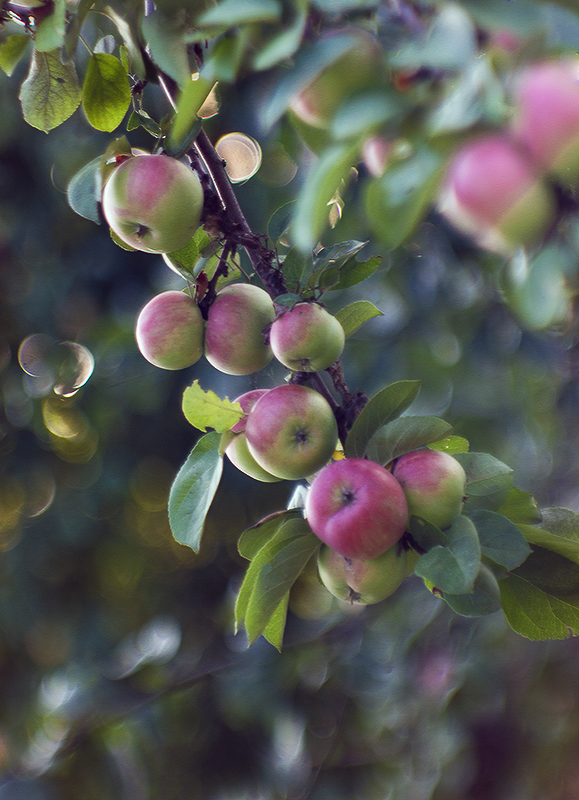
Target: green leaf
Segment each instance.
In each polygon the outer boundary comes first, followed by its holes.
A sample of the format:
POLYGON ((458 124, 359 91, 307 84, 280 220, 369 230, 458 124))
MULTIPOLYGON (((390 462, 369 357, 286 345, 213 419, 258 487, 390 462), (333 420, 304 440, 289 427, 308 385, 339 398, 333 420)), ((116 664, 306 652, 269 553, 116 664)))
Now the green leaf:
POLYGON ((291 231, 292 238, 297 247, 304 253, 310 252, 317 244, 321 235, 329 221, 329 206, 339 187, 341 182, 346 180, 358 157, 359 145, 337 144, 325 151, 311 169, 303 183, 298 196, 291 231))
POLYGON ((257 71, 263 71, 286 59, 291 57, 298 49, 301 43, 305 27, 307 17, 305 11, 298 14, 291 26, 274 37, 257 52, 253 61, 253 68, 257 71))
POLYGON ((304 519, 301 510, 291 509, 286 509, 279 512, 275 512, 244 531, 241 535, 238 541, 238 551, 241 556, 251 561, 257 554, 273 537, 283 524, 290 519, 304 519))
POLYGON ((210 27, 225 30, 234 26, 257 22, 266 23, 277 23, 281 16, 281 7, 278 0, 224 0, 201 14, 197 19, 196 27, 210 27))
POLYGON ((191 79, 191 72, 187 52, 187 47, 184 40, 184 31, 177 19, 168 17, 159 11, 154 11, 150 15, 144 16, 141 21, 141 31, 155 63, 181 87, 186 85, 191 79))
POLYGON ((269 621, 263 631, 264 638, 274 646, 277 650, 281 652, 289 602, 289 592, 288 590, 271 616, 269 621))
POLYGON ((353 95, 342 104, 332 119, 330 130, 335 140, 343 140, 362 137, 367 138, 385 123, 402 114, 404 108, 398 96, 393 93, 382 91, 370 91, 353 95))
POLYGON ((443 600, 457 613, 464 616, 471 617, 493 613, 501 609, 500 591, 497 580, 492 572, 485 564, 481 564, 480 570, 475 581, 473 591, 467 594, 455 595, 448 593, 443 594, 443 600))
POLYGON ((293 515, 288 518, 282 517, 275 532, 255 555, 247 571, 238 596, 235 613, 236 625, 244 624, 250 645, 265 631, 273 616, 278 613, 280 604, 311 557, 320 546, 319 540, 310 530, 303 517, 293 515))
POLYGON ((478 496, 490 495, 501 489, 507 490, 511 488, 514 470, 488 453, 457 453, 455 456, 462 465, 467 475, 466 495, 478 496))
POLYGON ((299 251, 296 247, 292 247, 286 255, 283 262, 282 270, 288 289, 298 289, 304 275, 309 277, 313 264, 313 257, 311 253, 305 254, 299 251))
POLYGON ((114 10, 111 6, 107 6, 102 12, 113 21, 119 32, 128 51, 132 70, 140 79, 146 78, 146 69, 138 41, 138 36, 129 22, 114 10))
POLYGON ((195 552, 199 551, 205 519, 220 481, 222 469, 222 459, 219 453, 220 435, 214 431, 200 438, 176 476, 169 495, 169 521, 174 538, 180 543, 191 547, 195 552))
POLYGON ((562 323, 570 317, 570 305, 572 296, 566 276, 574 269, 576 262, 576 253, 566 246, 551 245, 543 248, 534 256, 530 258, 525 251, 520 250, 506 266, 502 288, 508 303, 513 308, 525 327, 538 330, 562 323))
POLYGON ((531 524, 540 522, 542 518, 542 514, 536 501, 531 494, 523 491, 514 486, 511 486, 507 496, 498 509, 498 512, 517 524, 531 524))
POLYGON ((293 217, 296 201, 292 200, 279 208, 273 213, 268 222, 267 231, 268 238, 275 244, 289 229, 293 217))
POLYGON ((35 34, 34 43, 35 49, 39 52, 47 52, 55 50, 59 48, 64 44, 65 32, 65 19, 66 9, 64 0, 55 0, 53 12, 42 20, 37 29, 35 34))
POLYGON ((12 75, 14 70, 26 51, 31 38, 28 34, 12 34, 5 39, 0 45, 0 67, 8 76, 12 75))
POLYGON ((555 552, 537 546, 521 567, 499 582, 503 609, 508 622, 515 631, 526 638, 535 640, 563 639, 579 633, 579 566, 555 552))
POLYGON ((207 80, 200 74, 196 80, 191 80, 185 83, 178 100, 176 114, 166 140, 166 148, 169 155, 179 158, 188 150, 201 128, 201 119, 196 115, 212 90, 214 83, 207 80))
POLYGON ((83 86, 83 107, 89 123, 94 128, 100 131, 111 132, 120 125, 124 118, 131 101, 131 91, 127 75, 121 61, 112 54, 104 53, 93 53, 89 62, 83 86))
POLYGON ((380 265, 382 260, 382 256, 375 256, 361 262, 351 259, 347 261, 344 265, 340 267, 340 279, 331 288, 332 291, 344 290, 365 280, 373 274, 377 270, 380 265))
POLYGON ((340 322, 347 338, 354 334, 364 323, 377 316, 383 316, 383 312, 378 309, 374 304, 369 301, 363 300, 353 302, 339 310, 335 315, 340 322))
POLYGON ((391 421, 377 431, 368 444, 366 454, 368 458, 381 464, 385 465, 404 454, 424 446, 445 436, 452 432, 452 426, 444 420, 429 416, 415 416, 409 415, 400 417, 391 421))
POLYGON ((81 90, 73 63, 62 64, 59 50, 41 52, 34 50, 28 75, 21 87, 19 96, 25 121, 32 126, 47 133, 68 119, 79 106, 82 96, 81 90))
POLYGON ((245 27, 222 35, 214 45, 210 55, 205 62, 202 72, 208 80, 229 83, 235 82, 247 50, 251 47, 252 37, 252 27, 245 27))
POLYGON ((535 526, 524 524, 518 526, 520 530, 529 544, 553 551, 579 565, 579 514, 568 509, 562 508, 543 509, 543 517, 540 526, 535 526))
POLYGON ((197 277, 199 271, 197 267, 200 256, 200 250, 207 246, 210 240, 203 228, 199 228, 197 232, 185 246, 175 251, 169 253, 163 254, 163 258, 168 265, 180 274, 187 280, 197 277))
POLYGON ((385 387, 370 399, 355 421, 348 435, 345 446, 345 457, 364 457, 369 441, 381 427, 402 414, 416 398, 420 390, 420 381, 398 381, 385 387))
POLYGON ((240 404, 232 402, 227 398, 221 399, 212 390, 204 391, 201 387, 198 380, 195 380, 192 385, 184 391, 182 405, 184 415, 189 423, 201 431, 205 431, 209 428, 213 428, 217 433, 222 433, 229 429, 245 416, 240 404))
POLYGON ((455 518, 451 526, 444 533, 445 544, 435 546, 426 553, 420 557, 415 567, 415 573, 431 583, 442 592, 456 595, 460 595, 471 592, 480 567, 481 553, 476 528, 470 519, 461 515, 455 518))
POLYGON ((98 205, 100 201, 101 191, 101 169, 102 157, 98 156, 86 164, 73 176, 68 185, 67 192, 67 199, 70 206, 76 213, 85 218, 100 224, 98 205))
POLYGON ((434 450, 438 450, 453 455, 460 453, 465 453, 469 451, 469 441, 463 437, 456 435, 451 435, 439 441, 429 443, 428 447, 434 450))
POLYGON ((365 202, 366 212, 378 239, 389 249, 397 248, 413 231, 429 209, 442 175, 445 160, 438 154, 422 146, 410 157, 387 168, 383 176, 370 182, 367 188, 365 202))
POLYGON ((479 510, 472 513, 470 517, 477 530, 481 547, 482 554, 508 570, 512 570, 521 565, 531 553, 531 549, 517 526, 505 517, 492 511, 479 510))

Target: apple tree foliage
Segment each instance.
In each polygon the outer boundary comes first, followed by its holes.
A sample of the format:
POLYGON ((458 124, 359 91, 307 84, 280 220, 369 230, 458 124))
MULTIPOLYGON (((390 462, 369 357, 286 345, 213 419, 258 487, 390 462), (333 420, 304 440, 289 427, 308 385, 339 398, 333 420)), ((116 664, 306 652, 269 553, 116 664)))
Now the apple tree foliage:
MULTIPOLYGON (((481 132, 504 130, 511 112, 512 83, 522 63, 573 52, 579 40, 579 19, 571 3, 490 0, 395 2, 372 0, 238 0, 142 3, 47 0, 3 1, 0 66, 7 76, 23 75, 18 94, 24 121, 49 134, 74 114, 83 114, 91 128, 110 135, 99 154, 69 177, 68 202, 80 216, 101 223, 100 190, 119 160, 131 153, 131 138, 138 133, 148 135, 149 150, 191 160, 206 186, 203 224, 188 245, 165 258, 207 308, 217 289, 241 277, 260 282, 280 308, 304 299, 322 299, 333 308, 349 342, 364 324, 387 313, 366 289, 400 249, 411 248, 424 226, 445 225, 435 208, 448 161, 458 147, 481 132), (254 132, 271 171, 290 170, 299 153, 300 168, 280 206, 269 210, 265 229, 253 229, 251 207, 239 202, 228 175, 238 156, 221 157, 211 135, 214 115, 234 106, 238 92, 253 103, 254 132), (313 82, 368 46, 372 39, 372 75, 352 90, 347 79, 333 81, 329 109, 321 124, 300 117, 295 102, 313 82)), ((469 442, 438 416, 412 411, 420 390, 419 374, 378 387, 371 396, 352 388, 340 363, 319 374, 293 373, 291 381, 307 383, 331 400, 339 423, 341 456, 371 459, 387 467, 398 457, 422 446, 446 451, 458 458, 468 476, 464 510, 444 532, 416 517, 409 520, 408 541, 421 555, 414 572, 460 616, 480 616, 502 609, 513 630, 530 639, 556 639, 579 633, 579 514, 562 508, 540 509, 532 496, 516 487, 512 469, 489 453, 471 450, 469 442)), ((568 335, 573 328, 579 245, 579 219, 574 191, 553 185, 557 203, 554 222, 538 244, 507 253, 480 255, 490 282, 522 326, 546 336, 568 335)), ((318 551, 319 543, 304 520, 299 490, 286 505, 240 534, 239 553, 250 562, 235 605, 236 625, 245 629, 250 645, 261 635, 281 649, 290 590, 318 551)), ((239 405, 193 381, 181 396, 184 416, 201 435, 174 480, 167 509, 174 539, 198 552, 205 532, 205 522, 222 477, 223 456, 231 427, 243 416, 239 405)))

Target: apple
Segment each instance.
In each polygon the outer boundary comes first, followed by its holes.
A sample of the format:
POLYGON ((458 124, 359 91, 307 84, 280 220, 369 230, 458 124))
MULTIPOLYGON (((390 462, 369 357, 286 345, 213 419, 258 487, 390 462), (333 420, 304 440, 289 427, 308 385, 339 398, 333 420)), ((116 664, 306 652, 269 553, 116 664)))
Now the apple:
POLYGON ((254 284, 238 283, 227 286, 218 293, 215 300, 209 309, 206 326, 205 353, 207 360, 217 369, 224 373, 232 375, 245 375, 258 371, 267 365, 272 357, 272 350, 265 340, 264 332, 275 317, 274 303, 266 292, 254 284))
POLYGON ((343 556, 353 559, 371 559, 380 555, 397 543, 405 531, 408 518, 408 510, 405 495, 399 483, 387 469, 375 462, 360 458, 346 458, 326 466, 315 478, 306 497, 304 514, 313 532, 326 544, 343 556))
POLYGON ((344 330, 338 319, 317 303, 298 303, 290 309, 282 313, 272 324, 270 334, 270 346, 275 357, 285 366, 292 370, 301 371, 321 371, 332 365, 342 354, 344 348, 345 336, 344 330))
POLYGON ((455 153, 449 163, 438 201, 438 209, 459 230, 473 237, 482 248, 501 253, 510 253, 522 245, 536 243, 546 232, 554 217, 555 205, 553 192, 541 181, 521 147, 505 136, 489 135, 468 142, 455 153))
MULTIPOLYGON (((245 434, 247 416, 245 416, 230 429, 237 435, 225 449, 225 453, 233 464, 242 472, 262 482, 276 482, 281 479, 263 469, 255 460, 249 451, 245 434)), ((247 415, 259 397, 266 393, 268 389, 256 389, 247 392, 236 398, 233 402, 239 402, 244 411, 247 415)))
POLYGON ((338 435, 336 419, 329 404, 321 394, 303 385, 285 384, 269 390, 252 407, 247 418, 245 432, 249 451, 258 463, 268 472, 280 478, 298 480, 313 474, 327 463, 337 447, 338 435))
MULTIPOLYGON (((353 29, 349 34, 352 42, 351 46, 308 83, 290 103, 290 109, 301 121, 315 128, 328 128, 332 118, 339 107, 347 98, 355 93, 374 86, 382 73, 381 51, 377 40, 371 34, 353 29)), ((339 35, 330 34, 322 40, 327 48, 341 43, 339 35)))
POLYGON ((515 109, 510 125, 510 133, 525 149, 534 165, 539 169, 547 172, 570 189, 579 182, 579 58, 570 58, 565 60, 541 62, 531 65, 520 73, 515 84, 515 109))
POLYGON ((421 449, 403 455, 396 462, 393 469, 393 474, 402 487, 407 500, 409 514, 418 516, 441 529, 448 528, 455 516, 461 513, 463 505, 466 485, 466 475, 463 467, 453 456, 441 451, 421 449))
POLYGON ((175 290, 163 292, 150 300, 143 308, 138 316, 135 329, 135 336, 140 352, 148 361, 158 367, 169 370, 177 370, 186 368, 197 362, 203 354, 204 320, 197 304, 188 294, 175 290))
POLYGON ((326 545, 322 545, 318 555, 318 571, 321 581, 331 594, 339 599, 362 605, 374 604, 382 601, 393 593, 412 570, 415 563, 415 551, 410 551, 394 545, 377 557, 370 559, 349 558, 345 557, 326 545))
POLYGON ((165 155, 144 155, 126 158, 116 167, 104 185, 102 196, 102 209, 107 222, 113 231, 124 243, 138 250, 154 253, 164 253, 179 249, 188 243, 199 226, 204 200, 203 190, 197 174, 182 162, 165 155))

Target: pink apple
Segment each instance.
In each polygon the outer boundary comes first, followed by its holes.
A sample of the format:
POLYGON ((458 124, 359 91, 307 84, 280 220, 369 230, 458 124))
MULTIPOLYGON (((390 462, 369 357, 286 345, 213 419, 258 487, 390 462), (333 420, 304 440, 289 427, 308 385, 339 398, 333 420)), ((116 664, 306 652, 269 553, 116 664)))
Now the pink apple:
POLYGON ((515 108, 510 127, 511 134, 525 149, 534 165, 539 169, 548 172, 569 187, 575 186, 579 180, 579 58, 569 58, 564 60, 540 62, 529 66, 519 74, 515 89, 515 108))
POLYGON ((141 155, 137 157, 129 157, 116 168, 105 183, 102 196, 102 209, 107 222, 116 235, 125 243, 138 250, 155 253, 165 253, 184 247, 191 239, 199 226, 204 200, 203 190, 196 174, 182 162, 165 155, 141 155))
POLYGON ((466 475, 463 467, 454 457, 444 452, 426 449, 421 449, 405 454, 397 460, 393 469, 393 474, 403 488, 408 505, 409 514, 418 516, 441 529, 448 528, 455 516, 462 512, 466 483, 466 475))
POLYGON ((140 312, 136 322, 135 335, 140 352, 151 363, 160 368, 171 370, 177 370, 186 368, 197 362, 203 354, 204 321, 198 306, 191 296, 180 291, 172 290, 161 293, 150 300, 140 312))
POLYGON ((295 371, 321 371, 331 366, 342 354, 344 348, 345 336, 344 330, 338 319, 317 303, 299 303, 281 314, 273 323, 270 333, 270 345, 274 355, 283 365, 295 371))
POLYGON ((318 392, 302 385, 286 384, 272 389, 258 399, 251 409, 247 418, 245 431, 249 452, 266 471, 280 478, 298 480, 314 473, 326 464, 334 452, 338 441, 337 423, 329 403, 318 392))
MULTIPOLYGON (((255 460, 248 449, 245 432, 247 417, 244 417, 232 427, 231 431, 238 434, 226 448, 225 453, 233 464, 242 472, 262 482, 276 482, 281 479, 263 469, 255 460)), ((257 400, 269 390, 266 389, 251 390, 236 398, 233 402, 239 402, 244 411, 247 415, 257 400)))
POLYGON ((267 292, 255 285, 246 283, 238 283, 227 286, 219 292, 208 313, 205 341, 205 354, 208 361, 217 369, 227 374, 236 375, 245 375, 258 371, 267 365, 272 357, 272 350, 266 342, 264 333, 274 318, 275 312, 273 303, 267 292))
POLYGON ((324 468, 315 478, 307 495, 305 506, 305 516, 314 533, 331 548, 347 558, 370 559, 379 556, 398 542, 405 530, 408 518, 408 510, 404 493, 398 482, 387 469, 375 462, 359 458, 347 458, 335 462, 324 468))
POLYGON ((353 603, 367 605, 380 602, 391 595, 414 568, 418 555, 415 551, 406 550, 395 544, 379 556, 371 559, 346 558, 326 545, 322 545, 318 557, 318 570, 321 581, 331 594, 340 599, 353 603))
POLYGON ((522 245, 537 242, 546 232, 554 216, 554 198, 552 192, 541 180, 522 148, 505 136, 489 135, 468 142, 455 153, 448 166, 438 202, 439 209, 457 229, 473 237, 481 247, 502 253, 508 253, 522 245))

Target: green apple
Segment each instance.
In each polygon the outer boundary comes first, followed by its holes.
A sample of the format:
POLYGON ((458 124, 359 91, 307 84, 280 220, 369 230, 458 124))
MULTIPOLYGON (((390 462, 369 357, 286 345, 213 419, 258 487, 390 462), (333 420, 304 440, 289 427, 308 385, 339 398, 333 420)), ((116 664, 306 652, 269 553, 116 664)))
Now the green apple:
POLYGON ((519 247, 538 242, 547 231, 554 218, 555 204, 553 192, 537 175, 534 167, 520 146, 505 136, 488 135, 470 141, 456 151, 449 163, 438 201, 438 209, 457 229, 470 236, 483 248, 505 254, 511 253, 519 247))
MULTIPOLYGON (((247 417, 244 417, 232 427, 231 431, 237 434, 227 447, 225 453, 233 464, 242 472, 261 482, 276 482, 281 479, 263 469, 255 460, 249 451, 245 434, 247 417)), ((244 412, 248 414, 257 400, 269 390, 264 389, 251 390, 236 398, 233 402, 239 402, 244 412)))
POLYGON ((257 462, 268 472, 280 478, 299 480, 314 473, 326 464, 334 452, 338 441, 337 423, 329 403, 318 392, 302 385, 286 384, 272 389, 258 399, 251 409, 247 418, 245 433, 249 450, 257 462))
POLYGON ((191 296, 180 291, 172 290, 161 293, 150 300, 139 313, 135 329, 135 336, 140 352, 148 361, 158 367, 169 370, 177 370, 186 368, 197 362, 203 354, 204 321, 198 306, 191 296))
POLYGON ((270 337, 270 345, 274 356, 285 366, 294 371, 320 371, 329 367, 341 357, 344 348, 345 338, 344 330, 338 319, 317 303, 299 303, 280 315, 271 326, 270 337))
POLYGON ((184 247, 190 240, 199 226, 204 200, 203 190, 197 174, 182 162, 165 155, 140 155, 123 160, 114 170, 104 185, 102 196, 102 209, 107 222, 115 234, 129 246, 138 250, 154 253, 165 253, 184 247))
POLYGON ((360 458, 345 458, 326 466, 315 478, 306 497, 304 512, 312 531, 326 544, 341 555, 351 559, 370 559, 375 558, 391 548, 399 541, 405 531, 408 518, 407 502, 401 486, 388 470, 376 462, 360 458))
POLYGON ((514 112, 510 124, 510 132, 516 140, 526 151, 537 169, 547 172, 567 187, 572 188, 579 182, 579 59, 574 57, 561 60, 541 62, 526 67, 516 79, 514 112))
POLYGON ((410 551, 394 545, 377 557, 370 559, 347 558, 326 545, 322 545, 318 555, 318 573, 323 584, 335 597, 353 603, 365 605, 378 603, 390 596, 400 585, 412 570, 415 564, 414 551, 410 551))
POLYGON ((402 487, 407 500, 409 514, 420 517, 441 529, 449 527, 455 516, 461 513, 463 507, 466 484, 466 475, 463 467, 454 457, 441 451, 422 449, 405 454, 398 459, 393 468, 393 474, 402 487))
POLYGON ((218 293, 215 300, 209 309, 206 327, 205 346, 205 355, 210 364, 222 372, 232 375, 245 375, 258 371, 267 365, 272 357, 271 348, 266 342, 264 333, 269 327, 275 316, 274 304, 267 292, 255 285, 246 283, 238 283, 227 286, 218 293))

